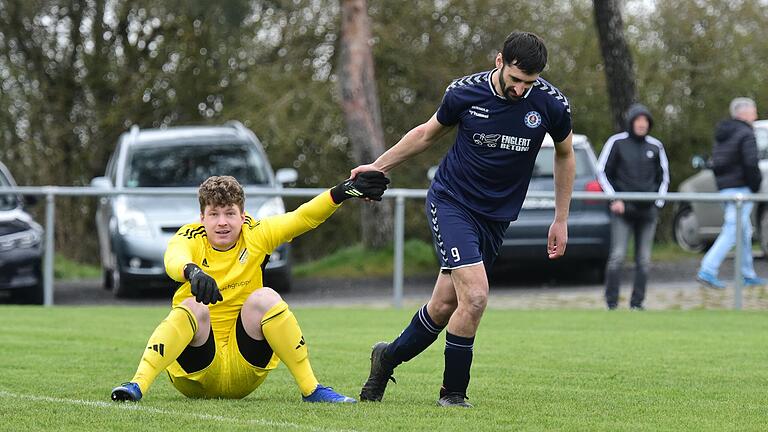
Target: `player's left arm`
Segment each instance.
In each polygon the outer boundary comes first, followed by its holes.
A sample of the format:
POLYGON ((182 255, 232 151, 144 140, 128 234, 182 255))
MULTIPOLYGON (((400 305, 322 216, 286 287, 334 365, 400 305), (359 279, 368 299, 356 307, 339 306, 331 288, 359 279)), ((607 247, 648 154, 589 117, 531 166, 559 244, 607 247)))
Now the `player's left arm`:
POLYGON ((381 171, 367 171, 358 175, 353 179, 348 179, 331 189, 322 193, 293 211, 284 214, 266 218, 259 223, 260 228, 256 234, 260 236, 260 242, 267 251, 273 250, 280 244, 317 227, 333 214, 346 199, 355 198, 380 201, 390 181, 381 171))
POLYGON ((555 143, 555 148, 554 161, 555 167, 554 171, 555 191, 555 218, 549 230, 547 246, 547 251, 549 259, 556 259, 564 255, 567 243, 568 236, 567 231, 567 223, 575 173, 575 159, 572 141, 573 136, 572 132, 562 141, 555 143))

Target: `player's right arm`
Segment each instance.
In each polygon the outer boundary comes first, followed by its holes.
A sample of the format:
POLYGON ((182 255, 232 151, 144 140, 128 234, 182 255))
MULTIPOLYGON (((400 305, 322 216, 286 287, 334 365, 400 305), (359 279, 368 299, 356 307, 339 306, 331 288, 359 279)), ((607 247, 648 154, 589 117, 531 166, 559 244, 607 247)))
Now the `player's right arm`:
POLYGON ((164 256, 164 261, 166 272, 173 280, 180 282, 186 282, 187 280, 184 274, 184 266, 190 263, 194 263, 199 264, 199 257, 202 257, 202 253, 204 246, 204 242, 203 238, 204 230, 203 226, 199 224, 190 224, 181 227, 179 230, 170 240, 164 256))
POLYGON ((350 178, 354 178, 358 173, 366 171, 380 171, 386 174, 403 162, 422 152, 431 146, 452 129, 452 126, 446 126, 439 122, 436 113, 426 122, 412 129, 401 138, 399 142, 385 152, 371 164, 361 165, 353 169, 350 174, 350 178))
POLYGON ((213 277, 204 272, 199 266, 206 241, 204 236, 205 232, 204 227, 199 224, 190 224, 182 227, 170 240, 164 256, 164 262, 167 274, 173 279, 179 282, 189 281, 191 294, 197 301, 206 305, 214 304, 223 299, 216 282, 213 277))

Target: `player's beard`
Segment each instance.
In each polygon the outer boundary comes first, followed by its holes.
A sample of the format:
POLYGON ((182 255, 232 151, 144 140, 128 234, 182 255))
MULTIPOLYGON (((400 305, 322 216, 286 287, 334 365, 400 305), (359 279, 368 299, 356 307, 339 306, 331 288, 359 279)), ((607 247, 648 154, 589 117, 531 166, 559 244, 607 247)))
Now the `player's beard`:
POLYGON ((516 102, 520 100, 522 96, 515 96, 510 93, 512 89, 506 86, 506 83, 503 77, 504 68, 507 66, 503 65, 498 75, 503 97, 509 101, 516 102))

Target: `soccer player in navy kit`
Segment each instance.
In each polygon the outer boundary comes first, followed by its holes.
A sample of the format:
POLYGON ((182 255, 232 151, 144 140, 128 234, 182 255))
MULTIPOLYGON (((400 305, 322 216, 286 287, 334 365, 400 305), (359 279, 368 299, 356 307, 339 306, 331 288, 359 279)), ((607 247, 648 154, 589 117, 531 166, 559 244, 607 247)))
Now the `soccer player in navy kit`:
POLYGON ((470 407, 466 393, 470 377, 474 337, 487 303, 489 287, 487 275, 498 253, 506 229, 517 217, 525 197, 537 154, 547 132, 555 141, 555 217, 548 234, 547 251, 550 260, 564 255, 567 241, 567 221, 575 168, 572 141, 570 108, 564 94, 538 76, 546 65, 547 51, 543 41, 536 35, 526 32, 513 32, 507 37, 502 50, 495 58, 495 69, 459 78, 450 84, 436 113, 427 122, 412 129, 395 145, 370 164, 352 169, 352 177, 364 171, 376 170, 386 173, 436 142, 458 124, 456 141, 441 162, 428 193, 426 211, 441 266, 434 290, 428 303, 418 310, 410 323, 392 343, 380 342, 373 346, 370 375, 359 396, 363 401, 380 401, 395 367, 424 351, 446 326, 445 367, 438 405, 470 407))

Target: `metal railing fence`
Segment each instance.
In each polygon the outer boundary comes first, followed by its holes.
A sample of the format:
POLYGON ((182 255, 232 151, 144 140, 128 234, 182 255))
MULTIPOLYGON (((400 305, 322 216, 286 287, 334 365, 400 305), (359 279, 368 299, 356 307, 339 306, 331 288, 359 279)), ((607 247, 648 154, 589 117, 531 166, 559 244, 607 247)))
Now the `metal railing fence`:
MULTIPOLYGON (((43 272, 44 306, 53 306, 53 269, 55 217, 55 198, 61 196, 77 197, 90 196, 142 195, 147 196, 197 196, 197 188, 141 188, 108 190, 90 187, 48 186, 38 187, 23 186, 19 187, 0 187, 0 194, 9 194, 41 196, 45 199, 45 226, 43 272)), ((669 193, 662 195, 655 193, 626 192, 611 194, 575 191, 572 195, 572 200, 602 200, 651 201, 662 199, 668 202, 682 201, 687 202, 724 202, 731 201, 735 203, 737 212, 736 224, 737 234, 742 228, 741 215, 744 201, 768 202, 768 194, 745 194, 723 195, 719 193, 669 193)), ((394 216, 393 299, 393 307, 402 308, 403 299, 404 261, 405 199, 426 199, 427 189, 388 189, 383 198, 395 200, 394 216)), ((313 197, 326 190, 325 188, 292 188, 278 189, 254 187, 245 187, 246 196, 313 197)), ((743 300, 743 285, 740 277, 741 255, 737 252, 734 256, 734 309, 741 309, 743 300)), ((554 198, 554 192, 530 191, 526 197, 549 199, 554 198)), ((736 235, 736 251, 741 250, 742 236, 736 235)))

